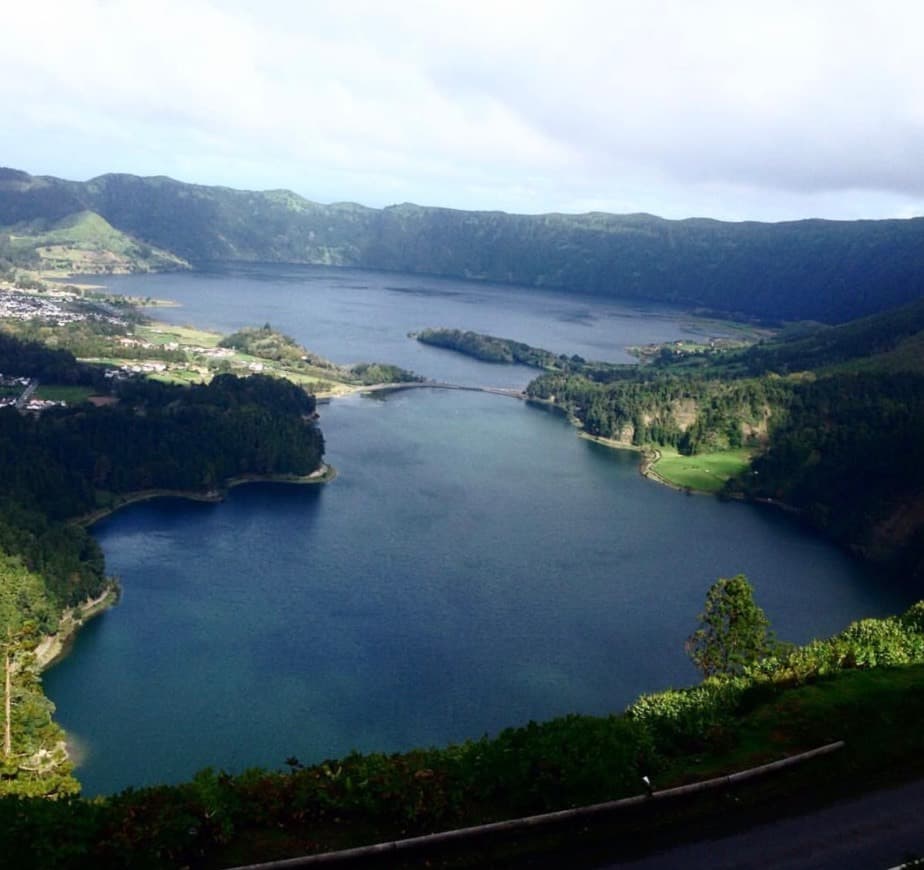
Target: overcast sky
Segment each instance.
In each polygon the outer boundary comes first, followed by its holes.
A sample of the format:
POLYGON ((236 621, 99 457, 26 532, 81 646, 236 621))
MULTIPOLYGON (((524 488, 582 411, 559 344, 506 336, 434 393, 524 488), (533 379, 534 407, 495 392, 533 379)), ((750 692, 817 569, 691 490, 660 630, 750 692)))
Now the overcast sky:
POLYGON ((114 171, 255 189, 288 188, 319 202, 350 200, 374 206, 403 202, 520 212, 645 211, 668 217, 708 216, 724 219, 906 217, 924 215, 924 1, 719 0, 548 0, 317 2, 310 0, 32 0, 4 7, 0 48, 0 165, 81 180, 114 171))

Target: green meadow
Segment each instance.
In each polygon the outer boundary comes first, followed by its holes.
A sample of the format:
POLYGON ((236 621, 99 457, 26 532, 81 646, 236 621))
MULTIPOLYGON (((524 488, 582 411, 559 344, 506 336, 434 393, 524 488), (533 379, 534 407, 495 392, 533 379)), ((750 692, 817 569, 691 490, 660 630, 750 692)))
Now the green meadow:
POLYGON ((738 474, 747 468, 751 454, 750 450, 745 448, 690 456, 679 454, 673 447, 659 447, 660 457, 653 465, 653 471, 667 482, 675 486, 707 492, 718 492, 728 479, 738 474))

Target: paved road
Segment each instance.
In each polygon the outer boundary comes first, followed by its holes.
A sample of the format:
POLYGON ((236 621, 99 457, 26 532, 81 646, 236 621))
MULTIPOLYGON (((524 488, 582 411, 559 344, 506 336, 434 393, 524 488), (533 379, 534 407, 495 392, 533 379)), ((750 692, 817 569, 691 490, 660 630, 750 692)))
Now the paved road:
POLYGON ((914 784, 876 793, 835 805, 814 813, 762 825, 730 837, 693 843, 636 861, 623 864, 603 865, 634 870, 671 870, 678 867, 687 870, 748 870, 752 868, 778 868, 782 870, 802 870, 808 868, 847 870, 884 870, 898 866, 915 857, 924 857, 924 780, 914 784))

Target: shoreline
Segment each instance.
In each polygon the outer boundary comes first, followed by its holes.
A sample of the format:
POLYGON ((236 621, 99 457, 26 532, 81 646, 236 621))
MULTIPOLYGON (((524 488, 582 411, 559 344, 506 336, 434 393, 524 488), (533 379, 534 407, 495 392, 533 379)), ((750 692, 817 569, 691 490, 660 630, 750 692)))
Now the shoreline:
MULTIPOLYGON (((640 447, 629 443, 590 434, 581 430, 578 434, 579 438, 597 443, 610 449, 623 450, 642 454, 639 465, 639 473, 648 479, 663 486, 688 495, 701 495, 718 497, 718 493, 693 487, 685 487, 674 483, 661 476, 654 467, 661 457, 661 451, 652 447, 640 447)), ((772 498, 750 497, 742 493, 732 493, 721 497, 731 500, 772 507, 792 516, 799 517, 803 514, 802 510, 792 505, 772 498)))
POLYGON ((69 653, 79 631, 87 622, 112 608, 118 601, 120 590, 115 581, 109 580, 106 589, 96 598, 90 598, 75 607, 65 609, 61 616, 58 631, 53 634, 44 636, 34 651, 35 658, 40 672, 46 670, 66 657, 69 653))
POLYGON ((229 490, 235 487, 251 483, 282 483, 302 485, 322 484, 333 481, 338 475, 337 469, 323 462, 320 467, 307 475, 281 474, 244 474, 227 479, 220 488, 205 491, 191 490, 154 489, 133 492, 118 497, 112 505, 72 519, 71 523, 89 527, 129 505, 161 498, 176 498, 207 503, 220 503, 226 498, 229 490))
MULTIPOLYGON (((323 462, 319 468, 307 475, 277 474, 258 475, 254 474, 241 475, 227 480, 221 490, 204 492, 158 489, 128 494, 109 507, 71 521, 88 527, 128 505, 163 497, 176 497, 190 500, 217 503, 222 502, 231 488, 251 483, 265 483, 316 484, 330 482, 337 477, 336 468, 323 462)), ((118 603, 121 589, 115 580, 109 579, 103 592, 96 598, 90 598, 74 607, 66 608, 61 615, 57 632, 42 637, 34 652, 36 664, 40 674, 67 657, 71 651, 81 629, 91 620, 108 611, 118 603)), ((70 758, 65 732, 64 749, 65 755, 70 758)))
POLYGON ((661 451, 650 446, 640 447, 627 442, 593 435, 581 430, 578 434, 579 438, 597 443, 610 449, 622 450, 641 454, 638 471, 642 476, 670 489, 687 494, 706 495, 715 495, 715 493, 690 487, 685 487, 672 482, 663 477, 656 471, 655 466, 661 457, 661 451))
MULTIPOLYGON (((251 483, 282 483, 303 485, 326 483, 334 480, 338 473, 333 466, 323 463, 319 468, 307 475, 275 474, 259 475, 255 474, 241 475, 227 480, 222 489, 205 492, 182 490, 154 489, 127 494, 111 506, 71 520, 73 523, 89 527, 106 517, 129 505, 160 498, 178 498, 209 503, 221 503, 231 488, 251 483)), ((102 594, 95 599, 88 599, 75 607, 65 609, 61 615, 58 632, 44 636, 35 651, 36 661, 41 672, 66 657, 80 629, 90 620, 113 607, 118 601, 120 589, 115 581, 110 580, 102 594)))

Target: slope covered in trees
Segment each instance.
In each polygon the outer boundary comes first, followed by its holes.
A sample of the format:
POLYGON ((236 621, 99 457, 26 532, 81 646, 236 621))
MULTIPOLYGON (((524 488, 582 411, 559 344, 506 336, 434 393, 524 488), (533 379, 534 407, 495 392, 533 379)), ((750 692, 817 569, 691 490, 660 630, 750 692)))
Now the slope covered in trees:
MULTIPOLYGON (((0 409, 0 549, 21 557, 29 568, 42 573, 51 601, 61 609, 99 594, 104 585, 102 553, 83 527, 65 521, 117 503, 120 496, 142 490, 161 489, 207 492, 237 475, 310 474, 321 465, 324 448, 322 433, 310 420, 315 408, 314 398, 289 381, 256 375, 245 379, 220 374, 207 385, 180 387, 149 381, 130 381, 120 385, 116 405, 49 409, 38 416, 21 414, 12 407, 0 409)), ((54 360, 60 352, 49 352, 54 360)))
MULTIPOLYGON (((23 414, 11 406, 0 408, 0 670, 11 679, 0 686, 0 698, 12 705, 3 720, 5 736, 0 753, 0 792, 34 794, 76 790, 64 752, 57 745, 62 736, 50 720, 51 707, 42 694, 31 651, 42 636, 55 631, 60 615, 109 589, 101 549, 76 518, 117 504, 125 495, 145 490, 177 490, 207 494, 237 475, 308 475, 322 465, 324 438, 313 421, 315 398, 290 381, 256 375, 246 378, 219 374, 207 385, 185 387, 132 379, 113 386, 115 403, 99 407, 88 404, 47 409, 39 415, 23 414)), ((0 333, 0 360, 5 374, 60 378, 65 382, 101 386, 105 380, 93 367, 79 364, 68 351, 53 350, 0 333)))
POLYGON ((771 224, 751 222, 731 223, 702 219, 671 221, 645 214, 513 215, 497 212, 470 212, 405 204, 377 210, 350 203, 320 205, 288 191, 253 192, 186 184, 167 178, 108 174, 83 183, 7 170, 0 172, 0 257, 9 256, 10 236, 38 221, 47 227, 82 212, 92 212, 135 241, 194 263, 210 260, 305 263, 351 266, 557 288, 614 297, 661 301, 741 313, 771 320, 845 321, 920 297, 924 291, 924 219, 843 222, 811 220, 771 224))
POLYGON ((429 328, 415 334, 416 340, 422 343, 457 351, 483 361, 495 363, 516 363, 537 368, 554 369, 566 367, 571 363, 584 363, 583 358, 576 357, 557 356, 551 352, 512 340, 473 332, 442 328, 429 328))
POLYGON ((924 339, 924 303, 915 304, 836 327, 820 327, 760 343, 746 350, 657 356, 654 364, 643 366, 572 365, 567 371, 544 373, 527 387, 528 396, 561 405, 591 434, 638 446, 670 446, 687 455, 750 445, 755 453, 749 468, 726 486, 726 492, 791 506, 809 523, 863 556, 889 562, 915 576, 924 576, 924 356, 912 352, 924 339))

